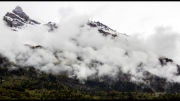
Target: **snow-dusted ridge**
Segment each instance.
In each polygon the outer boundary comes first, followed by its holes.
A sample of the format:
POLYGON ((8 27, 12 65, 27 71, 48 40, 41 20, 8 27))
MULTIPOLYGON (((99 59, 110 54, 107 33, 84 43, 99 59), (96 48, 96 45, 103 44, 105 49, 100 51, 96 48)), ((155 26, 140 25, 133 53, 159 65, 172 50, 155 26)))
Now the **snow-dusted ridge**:
POLYGON ((102 23, 98 21, 97 22, 95 21, 89 21, 88 24, 89 25, 92 27, 97 27, 100 32, 104 33, 104 35, 106 35, 110 34, 115 37, 116 36, 122 35, 127 36, 128 36, 128 35, 124 33, 120 33, 115 30, 114 30, 102 23))

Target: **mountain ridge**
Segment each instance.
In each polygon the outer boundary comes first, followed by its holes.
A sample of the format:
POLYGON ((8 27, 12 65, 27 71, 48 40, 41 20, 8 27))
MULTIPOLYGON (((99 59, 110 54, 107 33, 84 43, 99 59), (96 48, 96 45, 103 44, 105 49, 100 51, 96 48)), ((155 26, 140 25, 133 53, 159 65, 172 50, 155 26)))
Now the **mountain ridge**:
MULTIPOLYGON (((141 92, 139 91, 152 92, 161 92, 159 91, 166 92, 179 92, 180 88, 176 88, 177 84, 179 87, 180 85, 179 83, 173 83, 169 82, 166 78, 162 78, 152 74, 149 72, 141 69, 143 65, 143 63, 139 63, 136 67, 140 68, 139 70, 143 72, 144 78, 143 77, 144 83, 138 83, 134 82, 130 79, 132 75, 128 73, 124 73, 121 71, 118 72, 118 74, 117 78, 110 78, 112 77, 106 75, 99 78, 96 74, 94 77, 90 77, 86 80, 84 85, 81 85, 82 88, 86 90, 91 89, 91 90, 95 88, 101 90, 108 90, 127 91, 136 91, 141 92)), ((21 7, 17 6, 12 12, 7 12, 3 18, 3 19, 10 28, 16 28, 13 30, 17 31, 17 29, 21 29, 26 25, 30 24, 31 25, 37 25, 41 24, 41 23, 32 19, 23 11, 21 7)), ((106 25, 98 21, 97 22, 93 21, 91 21, 86 24, 93 28, 97 28, 99 33, 100 33, 104 36, 106 36, 111 35, 113 38, 122 36, 129 37, 128 35, 121 33, 117 32, 106 25)), ((4 67, 13 66, 18 67, 20 71, 22 67, 11 62, 5 57, 2 54, 0 57, 0 64, 2 68, 4 67)), ((158 60, 162 67, 165 66, 170 63, 174 63, 173 60, 166 57, 159 57, 158 60)), ((43 24, 51 28, 47 31, 51 31, 55 30, 59 28, 56 23, 51 22, 47 22, 49 23, 43 24)), ((95 59, 89 63, 90 67, 100 66, 104 65, 104 63, 95 59)), ((25 45, 32 49, 32 50, 36 50, 40 49, 45 50, 41 45, 34 46, 30 45, 25 45)), ((77 82, 73 83, 67 82, 63 82, 72 87, 79 84, 77 82)), ((177 64, 175 64, 177 68, 177 76, 180 75, 180 66, 177 64)), ((83 61, 82 57, 78 56, 77 59, 82 62, 83 61)), ((127 51, 125 55, 129 55, 127 51)), ((76 75, 74 78, 77 79, 76 75)))

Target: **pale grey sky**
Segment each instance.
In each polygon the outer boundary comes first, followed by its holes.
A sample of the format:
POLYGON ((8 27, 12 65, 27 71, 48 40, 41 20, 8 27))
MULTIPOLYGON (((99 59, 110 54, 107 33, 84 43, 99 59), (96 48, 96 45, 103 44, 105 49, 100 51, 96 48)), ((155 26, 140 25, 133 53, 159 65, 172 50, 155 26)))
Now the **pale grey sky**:
POLYGON ((17 5, 21 6, 26 13, 32 18, 40 19, 44 21, 50 21, 59 22, 60 20, 68 18, 70 16, 77 14, 88 15, 90 20, 97 21, 99 21, 105 24, 115 30, 122 33, 126 33, 130 35, 137 33, 142 34, 149 34, 153 33, 155 27, 160 26, 167 26, 171 27, 176 31, 180 31, 179 29, 180 25, 180 2, 121 2, 94 2, 90 1, 82 2, 78 1, 74 2, 63 2, 65 1, 58 2, 56 1, 52 2, 48 1, 50 2, 0 2, 1 9, 3 9, 3 12, 8 11, 10 11, 17 5))

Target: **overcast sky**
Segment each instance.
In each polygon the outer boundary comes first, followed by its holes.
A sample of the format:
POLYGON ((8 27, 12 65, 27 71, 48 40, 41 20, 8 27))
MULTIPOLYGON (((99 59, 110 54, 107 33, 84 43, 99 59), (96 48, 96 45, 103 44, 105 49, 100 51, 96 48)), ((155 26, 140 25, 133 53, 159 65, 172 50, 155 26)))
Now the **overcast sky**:
POLYGON ((51 21, 58 22, 67 18, 70 16, 77 14, 88 15, 89 19, 95 21, 99 21, 105 24, 111 28, 117 31, 122 33, 126 33, 129 35, 135 34, 136 33, 141 34, 145 34, 147 35, 153 33, 155 27, 159 26, 172 27, 174 31, 180 31, 179 29, 180 23, 180 2, 94 2, 90 1, 84 2, 59 2, 55 1, 53 2, 0 2, 1 9, 4 9, 4 13, 6 11, 11 11, 14 7, 18 5, 22 7, 25 12, 32 18, 36 19, 40 19, 44 21, 51 21))

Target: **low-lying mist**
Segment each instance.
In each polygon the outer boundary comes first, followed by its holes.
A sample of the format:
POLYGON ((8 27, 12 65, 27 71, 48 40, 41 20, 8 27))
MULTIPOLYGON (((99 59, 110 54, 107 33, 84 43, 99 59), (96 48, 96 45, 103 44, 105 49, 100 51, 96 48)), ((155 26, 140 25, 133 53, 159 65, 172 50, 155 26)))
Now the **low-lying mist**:
POLYGON ((5 24, 3 20, 0 21, 0 53, 7 57, 10 61, 23 66, 32 66, 37 69, 48 73, 59 74, 65 71, 69 77, 76 76, 76 78, 81 80, 85 80, 89 77, 95 76, 100 77, 107 75, 115 79, 120 70, 124 73, 130 73, 132 81, 141 81, 144 76, 143 71, 147 71, 155 75, 166 78, 170 81, 180 82, 180 77, 176 75, 177 71, 176 63, 180 63, 180 57, 179 59, 180 51, 180 32, 174 32, 171 27, 155 27, 155 33, 153 33, 146 38, 141 38, 143 37, 137 34, 131 35, 127 37, 123 35, 119 34, 119 36, 114 38, 111 36, 104 36, 100 33, 99 33, 97 28, 94 28, 87 25, 88 21, 88 16, 83 15, 81 16, 74 16, 58 23, 58 28, 51 32, 48 31, 48 27, 41 25, 29 25, 25 28, 21 30, 17 31, 13 31, 8 28, 5 24), (158 59, 160 57, 165 57, 173 59, 174 63, 169 63, 165 66, 162 67, 158 59), (40 45, 44 47, 42 48, 32 49, 24 44, 28 44, 33 46, 40 45))

